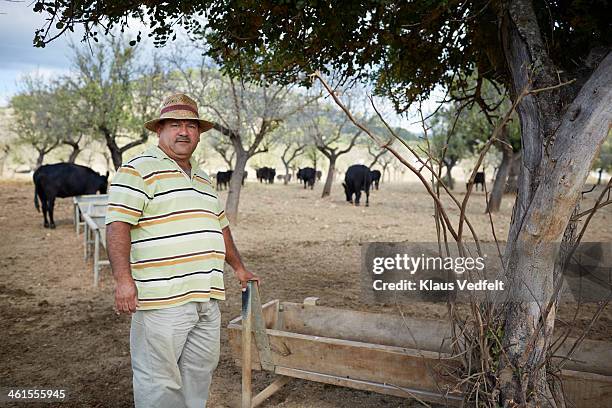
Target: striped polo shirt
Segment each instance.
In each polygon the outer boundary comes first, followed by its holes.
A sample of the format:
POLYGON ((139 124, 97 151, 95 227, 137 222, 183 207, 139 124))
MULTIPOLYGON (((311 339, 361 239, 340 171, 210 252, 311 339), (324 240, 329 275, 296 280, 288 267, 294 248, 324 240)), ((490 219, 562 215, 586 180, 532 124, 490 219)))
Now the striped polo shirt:
POLYGON ((139 310, 168 308, 194 301, 205 302, 211 298, 225 300, 223 275, 225 248, 222 229, 229 225, 214 188, 207 174, 196 167, 195 161, 191 159, 191 175, 187 175, 174 160, 169 157, 158 147, 153 147, 121 166, 114 177, 110 187, 105 224, 117 221, 131 223, 131 271, 138 290, 139 310))

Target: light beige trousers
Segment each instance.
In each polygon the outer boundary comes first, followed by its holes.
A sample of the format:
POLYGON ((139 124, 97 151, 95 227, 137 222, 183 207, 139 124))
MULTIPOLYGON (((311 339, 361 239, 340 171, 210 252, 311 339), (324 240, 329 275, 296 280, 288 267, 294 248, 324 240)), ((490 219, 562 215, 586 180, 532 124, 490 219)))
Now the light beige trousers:
POLYGON ((192 302, 179 306, 170 308, 135 312, 132 316, 130 338, 130 345, 133 376, 134 402, 136 408, 202 408, 206 406, 213 372, 218 364, 220 349, 220 312, 216 299, 208 302, 192 302))

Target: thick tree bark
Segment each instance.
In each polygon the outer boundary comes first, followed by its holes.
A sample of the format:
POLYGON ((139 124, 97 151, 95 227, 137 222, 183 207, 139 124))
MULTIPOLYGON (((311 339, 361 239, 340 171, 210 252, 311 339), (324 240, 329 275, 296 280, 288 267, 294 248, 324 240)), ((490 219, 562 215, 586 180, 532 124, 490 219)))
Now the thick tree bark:
MULTIPOLYGON (((504 259, 512 302, 506 305, 503 344, 505 350, 498 375, 501 404, 505 406, 553 406, 546 379, 546 357, 554 326, 555 311, 553 294, 555 285, 555 258, 550 243, 560 243, 572 234, 565 234, 572 213, 579 202, 581 192, 596 154, 611 127, 612 107, 609 103, 612 97, 612 55, 608 54, 572 101, 569 92, 556 89, 526 96, 522 99, 517 108, 520 120, 523 152, 520 179, 504 259), (553 305, 546 314, 549 304, 553 305)), ((531 1, 526 0, 513 0, 502 23, 502 34, 507 62, 512 78, 513 100, 527 87, 535 88, 554 87, 560 82, 546 53, 531 1)))
POLYGON ((331 155, 328 157, 329 161, 329 168, 327 173, 326 180, 323 190, 322 194, 322 198, 329 196, 331 194, 331 190, 333 182, 335 168, 335 164, 337 159, 337 155, 331 155))
POLYGON ((225 209, 226 215, 231 223, 236 223, 238 220, 238 210, 243 176, 246 165, 249 158, 248 153, 242 149, 238 149, 236 152, 236 160, 229 186, 228 194, 225 209))

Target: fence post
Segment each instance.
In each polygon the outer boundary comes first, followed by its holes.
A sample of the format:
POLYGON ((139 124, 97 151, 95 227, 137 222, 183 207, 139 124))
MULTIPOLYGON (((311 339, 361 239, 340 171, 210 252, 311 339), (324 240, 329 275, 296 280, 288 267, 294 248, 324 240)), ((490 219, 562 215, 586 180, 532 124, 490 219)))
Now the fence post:
POLYGON ((251 408, 252 400, 252 355, 251 351, 252 335, 252 299, 251 294, 254 289, 255 282, 249 280, 246 290, 242 294, 242 404, 242 408, 251 408))

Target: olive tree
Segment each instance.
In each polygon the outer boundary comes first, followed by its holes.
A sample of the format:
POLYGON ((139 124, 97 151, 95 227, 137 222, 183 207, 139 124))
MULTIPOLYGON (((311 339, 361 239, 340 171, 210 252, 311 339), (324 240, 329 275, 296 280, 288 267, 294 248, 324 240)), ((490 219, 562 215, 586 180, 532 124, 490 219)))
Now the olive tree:
MULTIPOLYGON (((49 32, 45 26, 35 33, 35 43, 41 47, 76 24, 84 24, 86 37, 95 37, 99 31, 128 23, 127 15, 145 22, 160 43, 172 37, 176 21, 209 45, 208 52, 232 75, 249 73, 286 83, 310 83, 309 75, 316 71, 327 73, 338 70, 346 80, 374 80, 377 93, 391 98, 398 112, 405 112, 412 102, 428 97, 437 86, 450 87, 457 78, 469 78, 475 71, 482 79, 500 84, 507 89, 520 121, 522 154, 516 201, 503 255, 506 276, 510 279, 514 298, 521 299, 537 294, 531 301, 509 303, 504 310, 500 357, 493 398, 499 405, 556 405, 547 382, 547 353, 552 340, 556 312, 556 261, 547 250, 551 242, 562 242, 570 249, 577 238, 571 216, 576 211, 590 168, 610 128, 612 115, 612 27, 609 22, 610 2, 549 2, 542 0, 437 0, 424 2, 344 1, 335 2, 285 1, 224 1, 156 3, 89 0, 78 3, 36 0, 34 10, 48 14, 47 26, 54 25, 59 32, 49 32)), ((477 91, 471 97, 477 101, 480 96, 477 91)))

